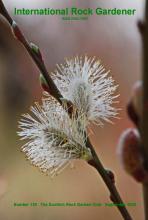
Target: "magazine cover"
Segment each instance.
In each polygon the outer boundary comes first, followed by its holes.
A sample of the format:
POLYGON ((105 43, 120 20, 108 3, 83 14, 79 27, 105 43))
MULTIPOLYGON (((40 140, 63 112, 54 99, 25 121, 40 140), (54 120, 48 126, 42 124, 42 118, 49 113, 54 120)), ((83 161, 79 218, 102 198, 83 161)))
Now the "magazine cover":
POLYGON ((0 220, 117 220, 148 220, 148 0, 143 1, 137 0, 110 0, 106 1, 100 0, 73 1, 59 0, 26 0, 22 1, 12 0, 0 0, 0 220))

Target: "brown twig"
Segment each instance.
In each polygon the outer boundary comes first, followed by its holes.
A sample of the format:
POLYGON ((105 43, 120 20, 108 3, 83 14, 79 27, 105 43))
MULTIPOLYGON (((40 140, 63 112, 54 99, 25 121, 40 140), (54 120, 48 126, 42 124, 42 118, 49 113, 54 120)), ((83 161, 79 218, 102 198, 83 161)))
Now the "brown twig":
MULTIPOLYGON (((145 20, 138 23, 139 30, 141 34, 142 40, 142 44, 143 48, 142 53, 143 51, 143 72, 142 76, 143 88, 143 93, 142 110, 143 108, 142 115, 141 125, 140 127, 142 143, 142 147, 144 162, 145 167, 148 171, 148 0, 146 0, 145 13, 145 20)), ((148 183, 144 183, 143 186, 144 205, 145 213, 145 220, 148 220, 148 183)))
POLYGON ((89 161, 88 163, 94 167, 95 167, 97 171, 98 171, 104 181, 110 192, 110 198, 113 203, 117 204, 117 208, 118 208, 121 214, 125 220, 132 220, 132 218, 128 212, 126 208, 127 207, 121 206, 118 204, 123 204, 124 206, 124 203, 121 198, 119 192, 118 192, 114 182, 110 177, 107 172, 105 168, 104 168, 95 151, 88 138, 87 142, 87 146, 91 149, 91 152, 93 157, 93 161, 89 161))
MULTIPOLYGON (((3 0, 0 0, 0 13, 4 16, 11 26, 15 37, 21 42, 28 52, 29 54, 40 70, 46 81, 48 85, 50 92, 50 94, 58 100, 61 105, 63 97, 50 76, 46 68, 42 59, 41 53, 37 47, 36 48, 32 48, 33 45, 28 42, 24 36, 22 32, 18 26, 11 17, 5 7, 2 1, 3 0)), ((91 166, 95 167, 103 179, 106 185, 109 190, 111 195, 110 198, 114 203, 119 204, 123 204, 123 202, 118 192, 114 183, 104 168, 97 155, 92 145, 89 140, 88 138, 86 144, 89 149, 90 147, 91 153, 92 151, 93 161, 88 162, 91 166)), ((132 220, 132 219, 125 206, 117 206, 121 214, 125 220, 132 220)), ((72 105, 73 104, 69 103, 69 112, 67 113, 71 114, 72 105)))

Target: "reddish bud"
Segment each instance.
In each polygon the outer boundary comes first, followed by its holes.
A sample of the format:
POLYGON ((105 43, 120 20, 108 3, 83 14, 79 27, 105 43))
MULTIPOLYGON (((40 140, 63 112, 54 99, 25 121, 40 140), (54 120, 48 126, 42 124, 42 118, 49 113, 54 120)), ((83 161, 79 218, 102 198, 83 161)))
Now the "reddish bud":
POLYGON ((142 114, 142 83, 141 81, 137 81, 134 86, 133 89, 132 95, 130 100, 127 106, 127 108, 128 114, 130 118, 135 124, 137 127, 139 124, 139 120, 142 114))
POLYGON ((41 86, 42 86, 43 90, 49 93, 50 95, 50 90, 45 78, 44 77, 41 73, 39 77, 39 78, 41 86))
POLYGON ((128 130, 124 131, 120 138, 119 144, 118 147, 118 154, 121 161, 122 165, 126 172, 132 176, 133 176, 134 179, 139 182, 144 182, 148 180, 148 174, 143 165, 143 160, 140 147, 140 136, 137 129, 126 129, 128 130))
POLYGON ((42 56, 38 46, 31 42, 30 45, 30 47, 34 53, 38 56, 38 57, 42 62, 42 56))
POLYGON ((14 20, 12 23, 12 32, 15 38, 21 42, 23 43, 25 40, 25 39, 17 24, 14 20))
POLYGON ((114 173, 110 170, 107 169, 106 171, 112 182, 113 183, 115 184, 115 178, 114 173))

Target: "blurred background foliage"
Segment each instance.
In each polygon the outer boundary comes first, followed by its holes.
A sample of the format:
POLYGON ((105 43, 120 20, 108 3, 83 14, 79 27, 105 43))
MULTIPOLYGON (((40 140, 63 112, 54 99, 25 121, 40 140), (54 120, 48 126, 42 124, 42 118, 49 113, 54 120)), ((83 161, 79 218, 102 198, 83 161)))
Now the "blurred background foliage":
MULTIPOLYGON (((104 128, 95 127, 91 140, 95 147, 96 151, 106 167, 112 169, 116 175, 116 183, 125 202, 136 202, 138 206, 129 208, 134 220, 143 219, 142 193, 140 184, 137 183, 123 171, 116 154, 116 148, 120 133, 126 128, 133 125, 128 120, 125 107, 130 95, 132 86, 135 81, 140 78, 141 68, 141 39, 136 24, 138 19, 142 18, 144 1, 138 0, 131 1, 127 0, 122 1, 117 0, 103 1, 92 0, 67 2, 66 0, 57 1, 55 0, 27 0, 23 1, 11 0, 4 0, 5 4, 29 40, 39 45, 44 57, 45 62, 49 71, 54 70, 55 64, 63 62, 64 58, 73 56, 77 54, 81 55, 86 54, 100 58, 107 69, 110 69, 113 76, 119 85, 120 101, 120 106, 122 110, 120 114, 121 120, 115 120, 115 125, 105 124, 104 128), (64 21, 57 16, 14 16, 13 13, 14 7, 20 8, 24 7, 29 8, 46 7, 55 8, 72 7, 70 6, 83 7, 101 7, 136 8, 137 11, 135 16, 99 16, 93 15, 86 21, 64 21)), ((3 220, 50 220, 66 220, 70 219, 87 220, 103 220, 110 219, 119 220, 121 217, 116 208, 106 207, 14 207, 13 202, 88 202, 105 203, 109 202, 109 194, 103 182, 95 170, 82 161, 76 161, 74 169, 67 169, 60 175, 51 180, 50 177, 43 175, 26 160, 24 154, 19 151, 22 143, 18 138, 16 132, 18 130, 17 123, 22 113, 28 112, 29 107, 36 101, 41 100, 42 92, 38 79, 39 74, 38 70, 22 46, 12 36, 10 29, 5 21, 0 16, 0 126, 0 219, 3 220)))

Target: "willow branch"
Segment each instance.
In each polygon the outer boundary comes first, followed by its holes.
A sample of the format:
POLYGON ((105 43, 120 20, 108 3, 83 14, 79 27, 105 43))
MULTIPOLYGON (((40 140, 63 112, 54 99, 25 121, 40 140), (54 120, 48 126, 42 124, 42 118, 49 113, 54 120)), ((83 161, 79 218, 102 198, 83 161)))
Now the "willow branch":
MULTIPOLYGON (((142 149, 144 161, 145 168, 148 170, 148 0, 146 0, 145 11, 145 17, 143 22, 139 22, 139 29, 141 33, 143 50, 142 49, 143 55, 143 72, 142 76, 143 86, 143 96, 142 107, 143 111, 142 112, 141 129, 142 145, 142 149)), ((148 220, 148 183, 144 183, 143 186, 144 203, 145 215, 145 220, 148 220)))
POLYGON ((91 149, 91 152, 93 157, 93 161, 89 161, 88 163, 94 167, 98 172, 101 176, 106 185, 110 192, 110 197, 111 201, 115 204, 117 204, 117 208, 118 208, 120 212, 123 217, 123 219, 128 220, 132 220, 132 218, 128 212, 125 206, 121 206, 118 204, 124 204, 123 200, 121 198, 119 193, 116 188, 115 183, 109 176, 106 170, 103 166, 96 153, 88 138, 87 142, 87 146, 91 149))
POLYGON ((50 89, 50 91, 51 95, 55 97, 60 103, 61 105, 62 103, 61 99, 62 97, 62 96, 60 92, 54 83, 49 74, 46 68, 42 59, 38 56, 37 55, 32 49, 29 43, 24 36, 21 30, 20 29, 11 17, 5 7, 2 1, 0 0, 0 12, 6 19, 9 23, 12 28, 12 30, 15 36, 23 45, 26 49, 29 54, 38 67, 41 72, 46 80, 47 83, 50 89))
MULTIPOLYGON (((32 48, 32 44, 29 43, 24 36, 22 32, 16 23, 11 17, 5 7, 2 1, 3 0, 0 0, 0 14, 2 14, 11 26, 14 36, 21 42, 35 63, 38 67, 45 79, 48 85, 50 92, 51 95, 56 98, 61 105, 62 105, 62 101, 63 97, 62 95, 56 86, 54 82, 50 76, 46 68, 41 55, 41 53, 38 49, 38 52, 33 49, 32 48)), ((88 162, 91 166, 95 167, 103 179, 107 187, 110 192, 110 197, 111 201, 117 204, 123 203, 123 202, 116 188, 115 184, 111 179, 107 172, 104 168, 97 155, 89 139, 87 139, 87 143, 86 144, 89 149, 90 147, 91 153, 92 151, 93 160, 88 162)), ((121 214, 125 220, 132 220, 132 219, 126 208, 126 207, 117 206, 121 214)), ((72 103, 67 103, 69 104, 68 108, 69 110, 68 112, 71 116, 72 103)))

